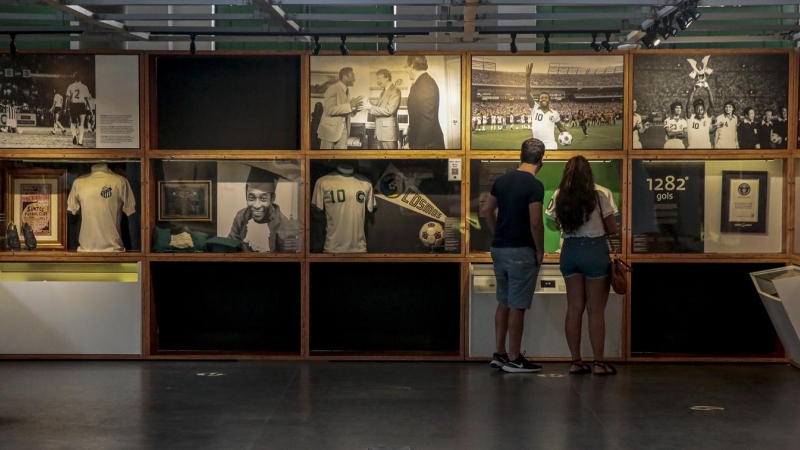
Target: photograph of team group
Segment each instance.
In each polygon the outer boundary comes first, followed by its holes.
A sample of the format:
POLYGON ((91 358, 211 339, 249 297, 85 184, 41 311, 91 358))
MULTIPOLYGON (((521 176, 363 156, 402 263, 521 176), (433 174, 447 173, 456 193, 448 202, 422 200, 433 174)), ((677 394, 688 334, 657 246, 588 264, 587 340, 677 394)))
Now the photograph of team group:
POLYGON ((0 80, 0 148, 78 148, 83 147, 92 148, 96 147, 96 116, 95 55, 49 55, 26 54, 13 57, 4 54, 0 62, 2 73, 0 80))
POLYGON ((623 55, 593 56, 473 56, 471 60, 471 111, 470 115, 471 149, 518 149, 519 143, 531 137, 542 140, 548 150, 565 149, 622 149, 622 130, 624 86, 623 55))
POLYGON ((635 54, 633 60, 633 132, 632 149, 787 149, 788 127, 788 56, 784 54, 699 54, 635 54))
POLYGON ((461 57, 457 55, 410 55, 406 56, 315 56, 311 58, 310 89, 311 123, 311 149, 421 149, 440 150, 461 148, 461 57))

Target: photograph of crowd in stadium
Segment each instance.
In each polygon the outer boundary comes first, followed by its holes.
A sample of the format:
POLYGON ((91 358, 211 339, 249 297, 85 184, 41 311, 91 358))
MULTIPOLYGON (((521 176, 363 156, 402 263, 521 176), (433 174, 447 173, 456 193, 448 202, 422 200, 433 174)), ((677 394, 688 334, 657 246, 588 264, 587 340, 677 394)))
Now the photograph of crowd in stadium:
POLYGON ((310 87, 311 117, 311 149, 423 149, 440 150, 461 148, 461 55, 355 56, 345 56, 316 56, 311 59, 310 87))
POLYGON ((785 53, 750 54, 734 53, 636 54, 633 58, 633 149, 786 149, 788 134, 788 75, 789 55, 785 53))
POLYGON ((565 149, 622 150, 623 133, 622 129, 624 85, 623 55, 551 56, 531 56, 473 56, 471 62, 471 148, 516 150, 525 139, 532 137, 542 140, 548 150, 565 149))
POLYGON ((95 55, 41 54, 7 55, 0 57, 2 72, 0 79, 0 148, 94 148, 96 143, 95 55))

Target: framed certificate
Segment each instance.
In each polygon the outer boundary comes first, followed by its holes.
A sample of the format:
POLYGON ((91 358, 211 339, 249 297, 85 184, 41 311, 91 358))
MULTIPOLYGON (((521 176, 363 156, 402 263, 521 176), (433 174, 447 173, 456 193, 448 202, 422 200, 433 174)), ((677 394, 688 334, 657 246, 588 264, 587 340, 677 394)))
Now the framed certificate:
POLYGON ((159 181, 159 198, 158 221, 211 221, 211 180, 203 181, 159 181))
POLYGON ((32 228, 37 242, 37 248, 61 250, 66 249, 65 198, 66 170, 54 169, 33 169, 29 170, 8 171, 6 209, 7 224, 13 223, 17 226, 18 232, 22 235, 21 226, 27 222, 32 228))
POLYGON ((766 215, 768 171, 722 171, 722 197, 721 232, 754 233, 766 233, 766 215))

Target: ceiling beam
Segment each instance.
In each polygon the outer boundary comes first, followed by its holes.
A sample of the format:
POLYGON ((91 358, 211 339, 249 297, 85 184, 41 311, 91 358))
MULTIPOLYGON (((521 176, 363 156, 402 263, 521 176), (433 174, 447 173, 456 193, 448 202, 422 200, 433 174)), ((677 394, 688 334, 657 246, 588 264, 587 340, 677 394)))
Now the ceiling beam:
MULTIPOLYGON (((301 30, 301 27, 294 21, 286 18, 286 14, 281 7, 274 4, 272 4, 272 0, 252 0, 254 7, 269 16, 270 20, 280 26, 283 30, 291 32, 297 32, 301 30)), ((304 40, 310 42, 310 37, 306 36, 304 40)))
POLYGON ((40 0, 43 4, 57 9, 73 17, 83 23, 122 35, 131 40, 144 41, 148 40, 148 34, 129 31, 123 23, 111 20, 98 20, 93 12, 83 7, 75 5, 64 5, 58 0, 40 0))

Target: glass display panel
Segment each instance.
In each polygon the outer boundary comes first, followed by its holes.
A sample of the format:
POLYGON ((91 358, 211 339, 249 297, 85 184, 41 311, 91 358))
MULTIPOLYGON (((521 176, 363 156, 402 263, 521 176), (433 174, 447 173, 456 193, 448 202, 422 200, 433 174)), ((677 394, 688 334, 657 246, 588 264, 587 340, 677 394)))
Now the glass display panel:
POLYGON ((117 148, 140 149, 140 114, 139 55, 43 54, 0 54, 0 67, 4 71, 0 84, 0 148, 117 148))
POLYGON ((152 252, 211 252, 230 253, 235 252, 298 253, 302 251, 300 160, 226 161, 186 161, 160 160, 154 162, 155 196, 154 203, 156 220, 152 240, 152 252))
POLYGON ((781 253, 783 246, 783 160, 660 161, 634 160, 632 175, 632 253, 781 253))
POLYGON ((52 250, 87 252, 110 252, 141 251, 141 165, 140 161, 107 161, 4 160, 2 166, 4 195, 0 196, 3 202, 4 221, 0 223, 3 231, 3 251, 34 252, 52 250))
POLYGON ((473 56, 471 62, 471 101, 470 124, 472 149, 518 149, 521 142, 531 137, 542 140, 548 150, 601 149, 617 150, 623 147, 622 121, 624 88, 623 55, 543 56, 519 56, 473 56))
MULTIPOLYGON (((486 221, 481 212, 481 207, 496 178, 507 172, 518 168, 520 162, 508 160, 470 160, 470 175, 471 179, 469 213, 470 228, 469 235, 471 252, 489 252, 493 235, 488 229, 486 221)), ((559 253, 562 241, 554 217, 547 212, 556 191, 561 181, 566 161, 546 160, 536 177, 545 185, 545 193, 543 205, 545 228, 545 253, 559 253)), ((616 207, 615 216, 619 226, 622 219, 621 190, 622 160, 590 161, 597 191, 611 199, 611 203, 616 207)), ((612 243, 616 249, 620 250, 620 240, 618 235, 611 238, 612 243)))
POLYGON ((310 73, 311 149, 461 149, 461 55, 425 55, 417 54, 404 56, 316 56, 310 60, 310 73))
POLYGON ((154 59, 156 95, 152 112, 156 117, 157 149, 257 150, 294 150, 300 148, 300 55, 227 56, 160 56, 154 59))
POLYGON ((692 51, 679 53, 633 54, 633 74, 634 118, 633 149, 786 149, 788 136, 788 109, 789 53, 720 53, 692 51))
POLYGON ((800 159, 795 159, 795 170, 794 199, 795 203, 794 212, 794 254, 800 254, 800 225, 800 201, 800 159))
POLYGON ((461 253, 461 202, 460 159, 422 159, 416 160, 383 159, 379 160, 311 160, 311 253, 461 253), (453 170, 457 171, 460 176, 453 176, 453 170))

